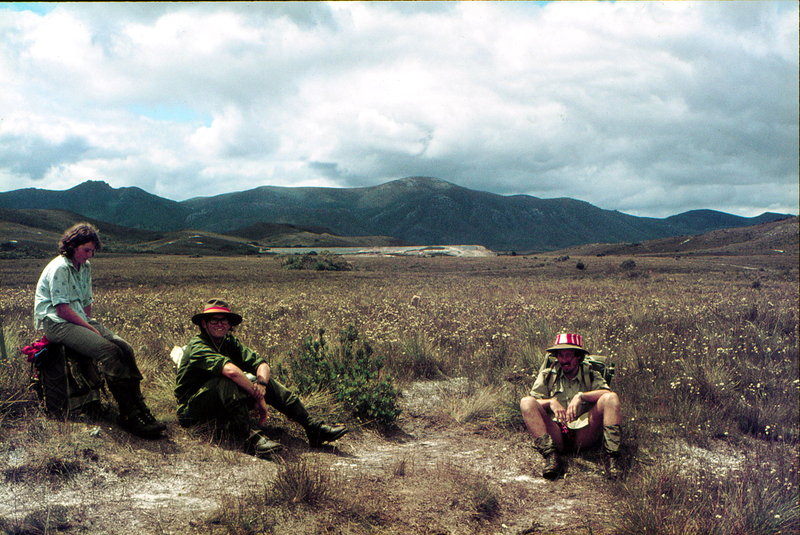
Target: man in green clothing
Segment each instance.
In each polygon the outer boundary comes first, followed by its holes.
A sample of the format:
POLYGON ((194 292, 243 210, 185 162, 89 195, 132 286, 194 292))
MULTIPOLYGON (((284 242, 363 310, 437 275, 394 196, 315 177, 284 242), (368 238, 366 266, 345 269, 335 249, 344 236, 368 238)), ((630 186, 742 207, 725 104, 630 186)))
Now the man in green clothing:
POLYGON ((267 438, 259 428, 265 424, 269 404, 303 427, 312 446, 318 447, 327 442, 335 441, 348 431, 344 426, 331 426, 311 419, 302 403, 296 395, 272 378, 269 364, 253 350, 243 344, 232 333, 233 328, 241 323, 242 317, 232 311, 228 304, 220 299, 211 299, 204 306, 202 311, 192 317, 192 322, 200 328, 200 333, 189 341, 178 366, 175 393, 178 404, 177 412, 180 425, 190 426, 206 422, 216 422, 233 434, 244 440, 246 450, 259 456, 270 454, 280 449, 280 444, 267 438), (250 415, 254 408, 258 415, 258 425, 253 424, 250 415))
POLYGON ((534 439, 534 445, 546 461, 542 476, 548 479, 556 479, 561 474, 562 468, 559 453, 567 449, 578 451, 594 446, 601 438, 605 459, 606 473, 610 479, 617 479, 621 472, 619 461, 621 412, 619 398, 608 386, 602 375, 583 362, 588 352, 583 345, 583 337, 577 334, 558 334, 554 344, 546 350, 555 358, 554 364, 541 369, 529 395, 521 399, 520 406, 526 427, 534 439))

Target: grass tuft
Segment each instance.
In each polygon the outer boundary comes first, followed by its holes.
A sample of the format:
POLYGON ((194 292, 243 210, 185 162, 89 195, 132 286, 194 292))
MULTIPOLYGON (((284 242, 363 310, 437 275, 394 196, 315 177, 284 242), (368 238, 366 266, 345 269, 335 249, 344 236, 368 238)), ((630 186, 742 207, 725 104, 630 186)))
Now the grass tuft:
POLYGON ((319 505, 332 497, 336 483, 335 478, 330 471, 315 462, 302 459, 297 461, 288 462, 282 465, 276 477, 273 489, 277 500, 292 504, 302 503, 308 505, 319 505))
POLYGON ((442 393, 443 402, 442 407, 443 412, 459 424, 473 422, 488 421, 493 417, 501 404, 500 401, 503 396, 501 388, 496 386, 490 386, 469 390, 463 393, 442 393))

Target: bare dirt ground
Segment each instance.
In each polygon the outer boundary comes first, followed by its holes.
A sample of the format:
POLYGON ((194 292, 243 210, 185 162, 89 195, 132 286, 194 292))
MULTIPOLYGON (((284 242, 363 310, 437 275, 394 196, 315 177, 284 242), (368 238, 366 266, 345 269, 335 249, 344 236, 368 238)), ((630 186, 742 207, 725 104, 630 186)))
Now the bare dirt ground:
POLYGON ((293 424, 278 420, 273 436, 287 447, 272 460, 257 459, 232 447, 211 443, 171 424, 169 437, 158 441, 138 440, 108 423, 44 421, 8 436, 0 451, 3 480, 0 486, 0 515, 9 533, 152 534, 205 533, 208 521, 231 499, 269 486, 282 466, 300 458, 326 468, 347 493, 356 493, 360 514, 374 517, 354 524, 299 508, 279 523, 285 533, 408 533, 433 534, 482 533, 610 533, 615 513, 608 507, 614 483, 605 481, 597 456, 572 457, 566 478, 553 482, 540 478, 541 460, 526 433, 474 424, 462 425, 436 417, 441 395, 446 395, 448 384, 428 382, 411 385, 403 394, 403 411, 397 430, 389 436, 365 429, 353 431, 331 447, 310 449, 293 424), (495 512, 480 519, 465 490, 479 483, 484 484, 497 499, 495 512), (34 446, 54 434, 69 436, 45 461, 32 459, 34 446))

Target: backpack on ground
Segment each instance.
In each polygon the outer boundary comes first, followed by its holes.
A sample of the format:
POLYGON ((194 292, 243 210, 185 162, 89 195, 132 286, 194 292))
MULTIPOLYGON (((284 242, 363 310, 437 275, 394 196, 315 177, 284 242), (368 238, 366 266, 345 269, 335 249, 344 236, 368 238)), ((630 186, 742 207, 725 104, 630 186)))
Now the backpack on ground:
POLYGON ((28 357, 31 364, 31 388, 37 395, 48 415, 55 418, 66 418, 72 413, 81 411, 99 403, 103 382, 96 365, 91 359, 73 351, 62 344, 47 343, 38 347, 36 352, 28 357))

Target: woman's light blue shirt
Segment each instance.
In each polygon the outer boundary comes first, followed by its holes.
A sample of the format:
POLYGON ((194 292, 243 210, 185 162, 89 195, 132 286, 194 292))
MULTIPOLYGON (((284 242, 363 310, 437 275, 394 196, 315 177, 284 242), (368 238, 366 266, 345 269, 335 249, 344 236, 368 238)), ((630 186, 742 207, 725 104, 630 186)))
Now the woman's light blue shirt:
POLYGON ((80 268, 76 268, 70 259, 62 255, 53 259, 44 269, 37 284, 35 296, 34 311, 34 325, 36 329, 42 329, 42 320, 46 317, 56 322, 64 322, 65 320, 59 317, 56 311, 56 305, 67 304, 80 316, 88 321, 84 309, 93 303, 91 266, 89 261, 85 262, 80 268))

